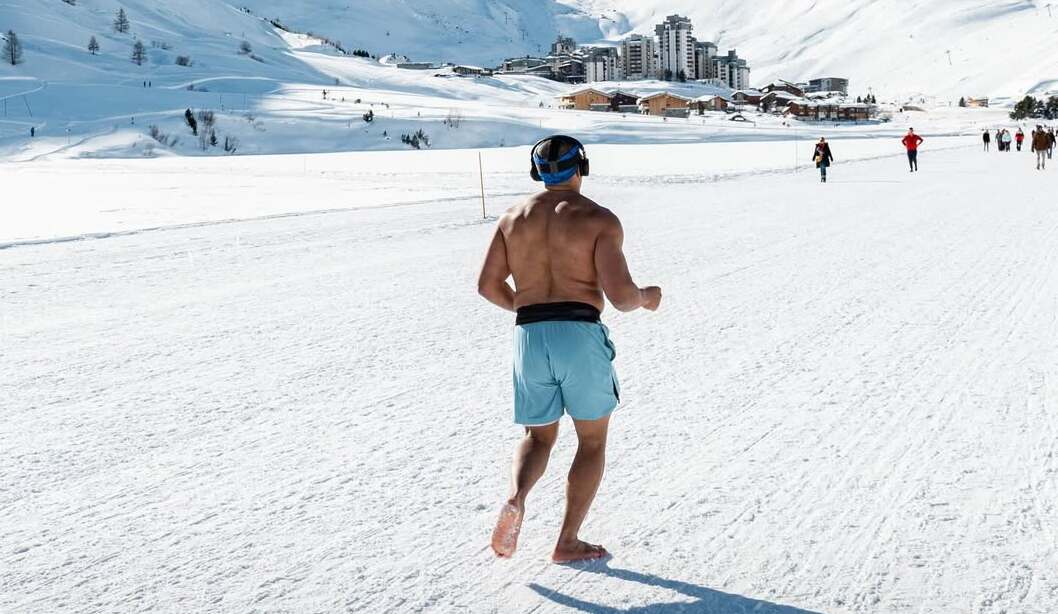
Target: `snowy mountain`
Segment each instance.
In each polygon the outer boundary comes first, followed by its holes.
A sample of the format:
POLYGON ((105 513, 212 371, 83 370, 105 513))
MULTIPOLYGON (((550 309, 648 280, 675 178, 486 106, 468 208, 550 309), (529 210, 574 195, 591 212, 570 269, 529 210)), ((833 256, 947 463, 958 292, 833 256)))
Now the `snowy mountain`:
POLYGON ((636 32, 652 32, 654 24, 670 13, 685 14, 694 20, 696 37, 716 42, 723 50, 735 48, 751 62, 754 83, 764 83, 776 77, 797 80, 823 76, 850 77, 853 90, 865 92, 869 86, 881 95, 990 96, 1017 96, 1026 92, 1058 89, 1058 3, 1042 0, 774 0, 751 2, 739 0, 591 0, 593 7, 617 10, 636 32))
POLYGON ((630 25, 621 18, 614 21, 592 12, 575 0, 356 0, 350 3, 277 0, 243 0, 237 4, 301 30, 318 33, 340 41, 347 47, 367 49, 376 55, 401 54, 415 60, 458 62, 493 66, 508 57, 546 53, 560 31, 583 41, 593 41, 628 30, 630 25))
MULTIPOLYGON (((654 25, 670 13, 691 16, 698 39, 715 41, 722 49, 735 48, 752 63, 754 82, 762 83, 778 77, 796 80, 828 75, 849 77, 856 91, 872 89, 885 95, 1011 96, 1058 87, 1058 13, 1058 3, 1041 0, 771 0, 749 3, 739 0, 357 0, 350 2, 311 2, 303 0, 181 0, 161 4, 146 0, 78 0, 75 7, 56 1, 11 0, 0 7, 0 28, 27 32, 37 50, 56 61, 49 78, 99 73, 98 63, 88 64, 80 53, 93 33, 100 37, 104 51, 131 44, 129 36, 193 48, 200 70, 276 74, 279 67, 304 73, 305 67, 287 55, 268 18, 300 32, 311 32, 342 44, 347 49, 366 49, 375 55, 400 54, 415 60, 495 65, 508 56, 546 53, 557 34, 569 35, 583 43, 617 40, 631 32, 652 33, 654 25), (259 67, 231 57, 231 51, 245 37, 268 63, 259 67), (117 7, 124 6, 132 18, 132 32, 116 37, 109 26, 117 7)), ((121 70, 131 72, 121 57, 121 70)))

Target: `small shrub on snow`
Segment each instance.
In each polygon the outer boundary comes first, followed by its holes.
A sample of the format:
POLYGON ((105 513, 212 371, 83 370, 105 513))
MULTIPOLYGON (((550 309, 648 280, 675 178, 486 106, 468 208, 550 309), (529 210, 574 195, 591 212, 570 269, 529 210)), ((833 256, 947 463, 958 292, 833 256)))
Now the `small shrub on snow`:
POLYGON ((153 140, 166 147, 175 147, 179 142, 179 138, 171 136, 170 134, 164 132, 156 125, 151 125, 149 128, 149 135, 153 140))
POLYGON ((430 147, 430 138, 424 133, 422 129, 420 129, 411 135, 407 134, 402 134, 402 143, 406 144, 418 150, 423 146, 430 147))

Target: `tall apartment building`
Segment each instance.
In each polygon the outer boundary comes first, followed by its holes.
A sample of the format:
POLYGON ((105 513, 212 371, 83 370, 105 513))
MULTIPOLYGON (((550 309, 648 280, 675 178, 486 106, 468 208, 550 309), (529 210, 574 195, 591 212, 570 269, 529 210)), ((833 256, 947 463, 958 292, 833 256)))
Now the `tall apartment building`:
POLYGON ((736 50, 730 50, 726 56, 719 56, 713 59, 713 69, 715 73, 715 77, 733 90, 748 89, 750 85, 750 70, 747 61, 738 57, 736 50))
POLYGON ((658 72, 655 41, 653 37, 635 34, 622 41, 620 49, 621 71, 624 79, 633 80, 654 79, 658 72))
POLYGON ((577 43, 573 38, 565 36, 559 36, 556 41, 552 44, 550 54, 551 55, 555 56, 574 53, 577 48, 577 43))
POLYGON ((673 15, 666 18, 664 22, 657 25, 655 31, 658 42, 658 55, 659 59, 658 76, 664 79, 670 80, 695 78, 695 40, 692 34, 693 26, 689 18, 673 15))
POLYGON ((718 49, 716 45, 710 42, 696 42, 694 47, 695 57, 695 68, 693 78, 700 80, 716 79, 715 68, 713 61, 718 54, 718 49))
POLYGON ((622 60, 616 47, 584 47, 579 51, 582 57, 586 82, 616 81, 623 79, 622 60))

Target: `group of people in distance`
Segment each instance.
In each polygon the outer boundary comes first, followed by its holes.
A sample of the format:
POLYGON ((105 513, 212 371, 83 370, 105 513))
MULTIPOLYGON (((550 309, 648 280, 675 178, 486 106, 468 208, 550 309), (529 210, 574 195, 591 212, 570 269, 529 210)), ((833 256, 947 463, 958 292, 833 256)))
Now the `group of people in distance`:
MULTIPOLYGON (((822 184, 827 182, 827 170, 834 160, 830 146, 824 137, 817 144, 813 153, 813 160, 820 171, 821 180, 822 184)), ((901 141, 906 150, 909 164, 909 172, 918 172, 918 149, 925 139, 915 133, 912 127, 901 141)))
MULTIPOLYGON (((1054 126, 1047 128, 1038 124, 1028 137, 1032 153, 1036 153, 1037 163, 1037 170, 1045 170, 1047 160, 1053 158, 1053 153, 1056 146, 1056 134, 1054 126)), ((994 139, 998 146, 998 151, 1007 152, 1011 151, 1011 144, 1015 143, 1017 151, 1021 152, 1027 136, 1020 127, 1013 135, 1006 129, 996 129, 994 139)), ((985 152, 989 152, 993 138, 991 131, 985 130, 982 135, 983 146, 985 152)))

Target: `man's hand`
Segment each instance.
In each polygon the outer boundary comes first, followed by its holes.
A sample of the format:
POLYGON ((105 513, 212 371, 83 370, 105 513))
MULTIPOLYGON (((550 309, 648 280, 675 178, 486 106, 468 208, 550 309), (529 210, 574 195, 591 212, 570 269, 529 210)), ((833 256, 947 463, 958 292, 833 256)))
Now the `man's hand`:
POLYGON ((653 312, 657 311, 660 306, 662 298, 662 292, 660 287, 654 286, 643 288, 644 299, 643 308, 653 312))

